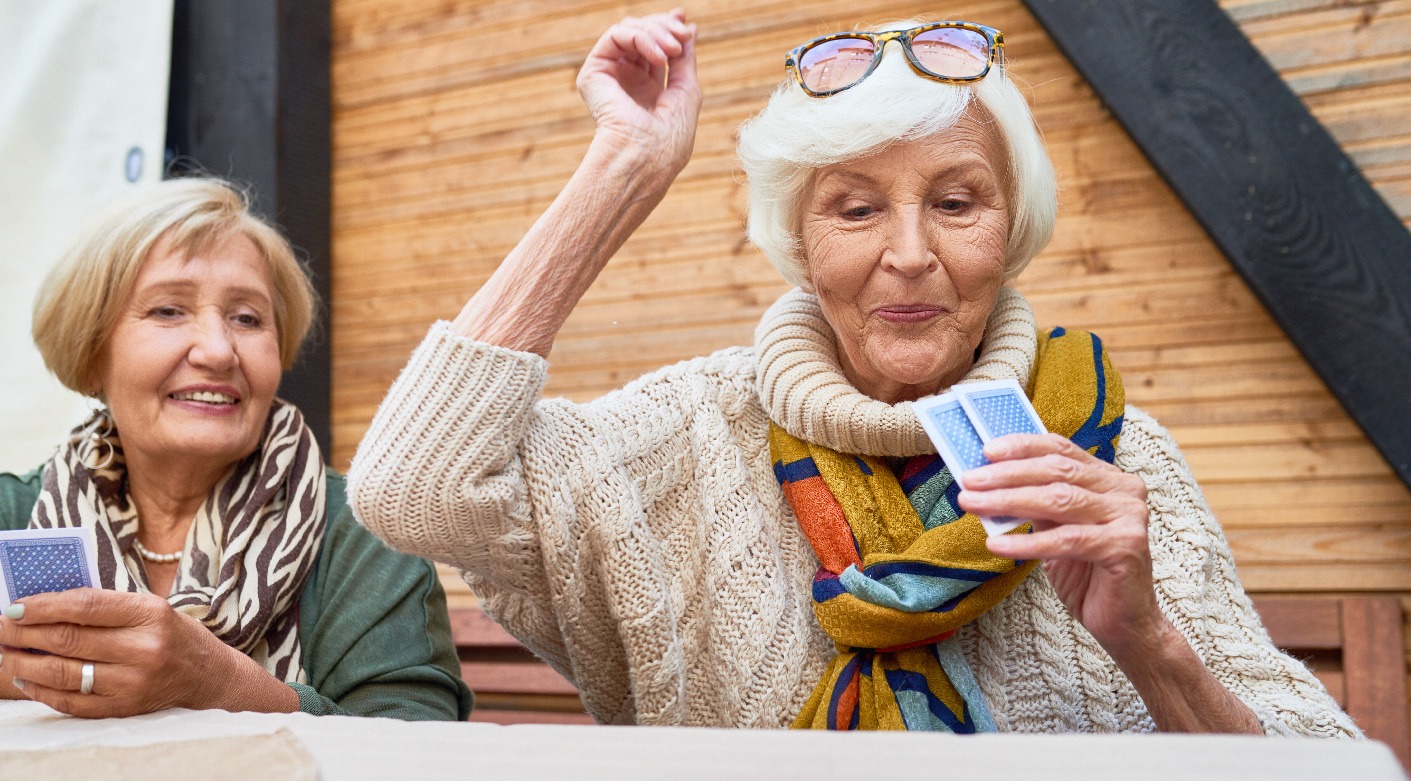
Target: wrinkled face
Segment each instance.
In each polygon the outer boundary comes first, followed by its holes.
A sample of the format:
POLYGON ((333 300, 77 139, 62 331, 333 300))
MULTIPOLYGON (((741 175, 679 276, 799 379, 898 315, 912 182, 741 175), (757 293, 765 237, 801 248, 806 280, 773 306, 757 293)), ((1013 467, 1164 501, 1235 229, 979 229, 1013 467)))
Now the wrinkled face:
POLYGON ((1005 148, 996 128, 967 114, 953 128, 933 137, 894 144, 873 156, 821 168, 802 204, 801 237, 806 266, 826 319, 836 333, 844 373, 862 393, 892 403, 935 393, 962 378, 969 369, 1001 287, 1008 236, 1005 148))
POLYGON ((101 352, 95 378, 116 423, 129 463, 137 457, 156 464, 180 459, 187 464, 222 470, 255 450, 280 380, 281 364, 273 304, 274 296, 267 264, 253 243, 243 235, 236 235, 188 258, 159 242, 143 264, 130 297, 101 352))

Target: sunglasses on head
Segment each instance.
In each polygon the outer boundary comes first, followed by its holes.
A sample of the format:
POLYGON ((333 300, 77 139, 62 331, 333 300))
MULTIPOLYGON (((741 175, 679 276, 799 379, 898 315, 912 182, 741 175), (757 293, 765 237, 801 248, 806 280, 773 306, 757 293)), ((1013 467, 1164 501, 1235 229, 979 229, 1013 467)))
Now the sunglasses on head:
POLYGON ((850 88, 865 79, 879 65, 886 42, 897 40, 913 70, 923 77, 946 83, 969 83, 984 78, 996 62, 1003 66, 1003 34, 995 28, 969 22, 945 21, 926 24, 904 30, 877 32, 842 32, 815 38, 791 50, 786 56, 785 65, 803 90, 812 97, 826 97, 850 88))

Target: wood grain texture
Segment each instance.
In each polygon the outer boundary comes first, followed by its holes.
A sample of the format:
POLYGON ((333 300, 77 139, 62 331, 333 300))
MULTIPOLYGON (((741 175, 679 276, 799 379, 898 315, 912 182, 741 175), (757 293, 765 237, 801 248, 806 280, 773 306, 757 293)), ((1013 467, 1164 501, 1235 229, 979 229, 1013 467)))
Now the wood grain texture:
POLYGON ((1411 737, 1408 733, 1405 679, 1405 650, 1402 606, 1396 597, 1351 594, 1336 596, 1263 596, 1254 598, 1254 604, 1276 646, 1307 662, 1332 695, 1370 739, 1382 741, 1390 747, 1404 767, 1411 767, 1411 737))
POLYGON ((452 636, 459 656, 462 677, 476 694, 476 707, 471 720, 501 723, 592 723, 592 719, 585 714, 576 688, 547 664, 537 659, 516 640, 489 618, 479 607, 452 607, 450 614, 452 636))
MULTIPOLYGON (((1018 280, 1042 324, 1097 330, 1127 381, 1129 399, 1170 427, 1231 539, 1244 583, 1253 590, 1298 593, 1356 590, 1386 592, 1411 602, 1411 496, 1263 305, 1020 0, 956 0, 944 7, 945 16, 987 22, 1005 31, 1011 72, 1032 105, 1060 179, 1060 214, 1055 239, 1018 280)), ((594 1, 335 0, 333 50, 334 464, 346 465, 384 393, 433 319, 454 316, 568 178, 592 131, 572 85, 574 71, 596 35, 621 16, 659 10, 655 4, 594 1), (529 22, 553 20, 530 33, 529 22)), ((706 96, 694 158, 655 214, 612 260, 567 324, 552 355, 549 394, 589 400, 662 365, 751 340, 756 318, 785 286, 743 236, 746 184, 733 159, 735 127, 759 108, 782 76, 782 51, 811 36, 885 19, 918 16, 936 9, 916 2, 819 2, 704 0, 687 9, 701 26, 700 73, 706 96)), ((1221 4, 1405 224, 1411 222, 1411 38, 1404 34, 1408 1, 1226 0, 1221 4)), ((476 604, 463 581, 442 569, 452 604, 476 604)), ((1264 208, 1277 217, 1276 192, 1264 208)))
POLYGON ((1078 6, 1047 0, 1026 1, 1192 212, 1404 481, 1411 482, 1411 428, 1404 415, 1411 403, 1411 351, 1385 349, 1385 345, 1411 344, 1411 236, 1333 139, 1310 114, 1269 63, 1291 69, 1356 55, 1374 57, 1396 50, 1411 30, 1411 15, 1396 15, 1383 21, 1386 35, 1367 38, 1362 28, 1337 36, 1328 33, 1346 9, 1335 9, 1287 34, 1293 41, 1267 62, 1212 0, 1134 1, 1111 7, 1098 20, 1078 6))
POLYGON ((1344 662, 1347 690, 1346 711, 1370 734, 1381 736, 1392 748, 1404 767, 1411 767, 1411 741, 1408 737, 1407 694, 1405 671, 1405 648, 1401 645, 1403 617, 1397 600, 1383 597, 1348 599, 1343 601, 1344 641, 1344 662))
POLYGON ((507 725, 522 724, 555 724, 588 725, 596 723, 590 715, 579 712, 531 711, 485 708, 477 707, 467 720, 474 722, 483 722, 507 725))

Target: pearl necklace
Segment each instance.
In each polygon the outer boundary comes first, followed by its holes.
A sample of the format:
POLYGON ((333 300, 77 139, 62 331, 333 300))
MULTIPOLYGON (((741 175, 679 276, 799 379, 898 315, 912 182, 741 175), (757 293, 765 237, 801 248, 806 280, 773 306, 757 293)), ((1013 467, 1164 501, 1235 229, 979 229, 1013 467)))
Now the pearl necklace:
POLYGON ((133 547, 142 558, 150 562, 164 564, 179 562, 183 556, 183 552, 179 550, 173 553, 161 554, 155 553, 146 548, 140 541, 135 539, 133 543, 133 547))

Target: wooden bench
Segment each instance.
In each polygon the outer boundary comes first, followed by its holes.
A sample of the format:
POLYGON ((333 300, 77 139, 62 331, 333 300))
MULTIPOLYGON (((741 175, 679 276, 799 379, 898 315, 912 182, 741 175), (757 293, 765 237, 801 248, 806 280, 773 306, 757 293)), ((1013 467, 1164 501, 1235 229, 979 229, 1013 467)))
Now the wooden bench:
POLYGON ((1408 708, 1406 678, 1406 654, 1401 603, 1393 596, 1282 596, 1254 596, 1255 605, 1275 644, 1308 664, 1338 702, 1369 737, 1387 744, 1405 767, 1411 767, 1411 734, 1408 730, 1408 708))
MULTIPOLYGON (((1254 602, 1275 644, 1308 663, 1333 696, 1368 735, 1389 745, 1406 767, 1411 760, 1411 736, 1408 732, 1405 650, 1401 604, 1394 596, 1275 596, 1257 596, 1254 602)), ((470 720, 507 724, 531 723, 592 724, 572 684, 535 657, 478 608, 451 609, 451 625, 465 681, 476 692, 477 706, 470 720)))
POLYGON ((545 663, 538 659, 478 608, 452 608, 450 612, 452 634, 459 654, 463 679, 476 694, 476 704, 469 720, 505 724, 534 723, 567 724, 593 724, 593 719, 585 713, 575 687, 545 663))

